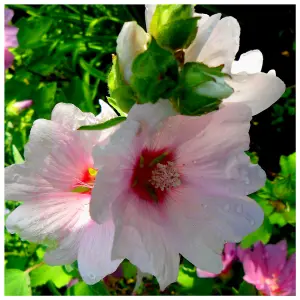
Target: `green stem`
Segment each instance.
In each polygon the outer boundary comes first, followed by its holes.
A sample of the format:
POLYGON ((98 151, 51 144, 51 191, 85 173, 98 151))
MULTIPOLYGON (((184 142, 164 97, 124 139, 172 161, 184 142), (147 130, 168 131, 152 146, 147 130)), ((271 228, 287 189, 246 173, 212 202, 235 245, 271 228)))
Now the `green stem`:
POLYGON ((56 287, 52 281, 48 281, 47 284, 47 285, 49 289, 52 293, 52 295, 58 296, 62 296, 61 294, 56 287))
POLYGON ((31 267, 26 270, 25 269, 25 273, 30 273, 32 271, 45 264, 46 263, 42 262, 38 264, 31 267))

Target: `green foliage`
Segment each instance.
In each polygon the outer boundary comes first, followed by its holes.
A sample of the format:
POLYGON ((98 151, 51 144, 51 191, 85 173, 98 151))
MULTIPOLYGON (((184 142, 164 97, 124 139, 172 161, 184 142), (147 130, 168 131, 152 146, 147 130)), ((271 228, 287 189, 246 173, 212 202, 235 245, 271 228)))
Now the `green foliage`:
POLYGON ((102 130, 115 126, 120 123, 126 120, 126 117, 121 117, 121 116, 96 125, 92 125, 82 126, 77 130, 102 130))
POLYGON ((123 261, 122 263, 122 267, 123 275, 125 279, 129 279, 135 277, 137 273, 137 269, 136 266, 135 266, 128 261, 123 261))
POLYGON ((66 274, 61 266, 56 266, 52 267, 47 265, 43 265, 39 267, 30 272, 31 284, 32 287, 35 287, 40 286, 45 284, 49 281, 53 282, 57 288, 60 288, 66 285, 72 278, 70 275, 66 274))
POLYGON ((194 62, 192 63, 186 63, 180 75, 179 85, 176 90, 175 95, 175 102, 182 114, 191 115, 199 115, 210 112, 217 109, 223 98, 227 98, 233 92, 232 88, 228 86, 224 80, 225 74, 221 72, 223 66, 212 68, 210 68, 201 63, 194 62))
POLYGON ((197 32, 197 21, 201 18, 193 18, 193 9, 192 5, 157 5, 151 21, 150 28, 150 32, 152 36, 156 39, 159 45, 165 48, 172 50, 185 49, 191 44, 195 37, 197 32))
POLYGON ((252 285, 248 283, 245 281, 243 281, 240 286, 238 293, 241 296, 255 296, 257 295, 256 288, 252 285))
POLYGON ((140 104, 150 102, 155 103, 161 98, 169 98, 171 95, 173 90, 176 86, 178 81, 178 63, 172 53, 160 47, 154 39, 151 40, 147 50, 137 56, 134 61, 132 67, 132 73, 131 82, 133 90, 135 91, 138 99, 137 102, 140 104))
POLYGON ((30 279, 27 273, 17 269, 6 269, 5 272, 5 296, 31 296, 30 279))

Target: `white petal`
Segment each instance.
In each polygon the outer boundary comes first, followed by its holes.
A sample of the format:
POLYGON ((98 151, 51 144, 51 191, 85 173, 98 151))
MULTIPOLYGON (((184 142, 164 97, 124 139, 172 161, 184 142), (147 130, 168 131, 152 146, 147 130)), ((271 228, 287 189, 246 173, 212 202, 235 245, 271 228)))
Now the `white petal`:
POLYGON ((221 13, 220 15, 219 13, 211 16, 209 16, 205 14, 200 14, 198 15, 202 18, 198 21, 197 27, 198 25, 197 33, 196 37, 192 43, 188 48, 185 53, 185 62, 190 62, 197 61, 197 59, 203 47, 207 41, 215 27, 219 21, 221 17, 221 13))
POLYGON ((94 284, 98 282, 108 275, 114 272, 120 264, 122 260, 111 260, 111 252, 115 228, 113 222, 109 221, 104 224, 100 225, 92 221, 86 225, 84 233, 80 242, 78 257, 78 267, 81 275, 84 281, 88 284, 94 284))
POLYGON ((51 242, 55 241, 59 243, 67 243, 68 238, 69 239, 73 240, 77 235, 80 230, 90 219, 88 211, 89 195, 73 193, 59 193, 50 195, 39 201, 28 201, 14 210, 8 217, 6 223, 7 230, 11 233, 17 233, 24 239, 34 242, 41 243, 50 241, 51 242))
POLYGON ((125 81, 129 83, 132 72, 131 68, 134 60, 136 56, 146 50, 147 43, 148 37, 147 33, 134 21, 130 22, 125 22, 117 39, 117 45, 116 50, 119 61, 120 70, 123 74, 125 81))
POLYGON ((243 103, 249 106, 252 110, 252 114, 255 115, 261 112, 271 106, 275 102, 279 99, 284 92, 286 87, 283 81, 279 78, 275 76, 273 72, 268 74, 262 73, 258 73, 246 76, 242 75, 232 75, 232 79, 228 78, 227 77, 226 82, 234 89, 234 93, 226 99, 223 99, 223 103, 228 104, 234 102, 238 102, 243 103))
POLYGON ((273 69, 269 71, 268 74, 275 76, 276 76, 276 71, 273 69))
POLYGON ((150 28, 150 24, 154 13, 156 8, 156 5, 152 5, 146 4, 145 7, 145 14, 146 28, 149 33, 150 28))
POLYGON ((232 63, 231 70, 231 74, 236 74, 241 72, 245 72, 248 74, 253 74, 261 72, 262 67, 263 63, 263 56, 260 50, 253 50, 245 53, 241 55, 239 60, 232 63))
POLYGON ((26 164, 13 165, 5 168, 5 200, 25 201, 26 200, 35 200, 42 199, 45 194, 57 192, 60 190, 55 188, 47 181, 38 174, 26 164))
POLYGON ((160 99, 159 101, 154 104, 150 103, 142 104, 135 104, 131 109, 128 115, 128 119, 137 121, 146 126, 149 131, 155 130, 160 123, 162 121, 168 117, 177 114, 169 100, 160 99))
MULTIPOLYGON (((208 164, 222 162, 234 152, 239 151, 246 151, 249 147, 249 136, 248 132, 250 127, 251 111, 246 105, 240 104, 241 105, 229 106, 221 107, 219 110, 200 117, 206 119, 211 119, 209 123, 202 119, 202 126, 208 125, 204 129, 199 128, 199 134, 194 138, 182 144, 177 148, 176 155, 178 163, 184 165, 196 165, 204 167, 208 164)), ((183 125, 182 130, 182 135, 187 130, 183 125)))
POLYGON ((85 113, 83 112, 78 108, 74 105, 69 103, 58 103, 54 108, 51 115, 51 120, 59 124, 61 129, 62 126, 70 130, 75 130, 82 126, 87 125, 91 125, 99 123, 99 121, 95 116, 94 114, 90 113, 85 113))
MULTIPOLYGON (((150 214, 154 213, 150 207, 144 205, 143 200, 134 199, 129 197, 123 197, 114 203, 112 211, 114 221, 116 225, 116 231, 112 254, 112 258, 127 258, 134 264, 144 273, 148 273, 156 276, 161 288, 159 289, 164 290, 170 284, 176 281, 178 276, 179 260, 179 254, 174 251, 168 241, 168 237, 164 233, 164 228, 160 226, 151 219, 150 214)), ((159 213, 156 209, 158 215, 159 213)))
POLYGON ((211 67, 216 67, 221 65, 225 65, 223 71, 226 72, 230 71, 231 65, 239 48, 240 27, 238 22, 235 18, 231 17, 225 17, 218 22, 201 51, 196 60, 196 61, 201 62, 211 67))
POLYGON ((97 117, 97 118, 100 122, 99 123, 105 122, 116 117, 117 117, 117 115, 113 109, 107 103, 100 99, 99 102, 99 103, 101 107, 101 112, 97 117))

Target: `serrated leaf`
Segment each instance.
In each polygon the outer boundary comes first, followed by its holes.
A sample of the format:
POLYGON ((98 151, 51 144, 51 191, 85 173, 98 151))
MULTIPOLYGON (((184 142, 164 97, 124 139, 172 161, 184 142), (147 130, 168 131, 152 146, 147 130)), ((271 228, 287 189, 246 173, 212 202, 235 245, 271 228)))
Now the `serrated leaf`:
POLYGON ((5 269, 5 296, 31 296, 30 279, 28 275, 29 274, 17 269, 5 269))
POLYGON ((22 156, 16 146, 13 143, 12 147, 12 151, 15 164, 21 164, 25 161, 24 160, 22 156))
POLYGON ((137 102, 140 104, 150 102, 155 103, 161 98, 169 98, 178 82, 178 64, 172 53, 160 47, 154 39, 152 39, 147 50, 137 56, 132 65, 131 85, 138 99, 137 102))
POLYGON ((60 288, 66 285, 72 278, 72 277, 66 274, 61 266, 53 266, 43 265, 39 267, 30 272, 31 284, 32 287, 35 287, 40 286, 45 284, 50 280, 54 283, 57 288, 60 288))
POLYGON ((115 126, 120 123, 126 120, 126 117, 123 117, 122 116, 114 118, 102 123, 94 125, 81 126, 78 130, 102 130, 115 126))

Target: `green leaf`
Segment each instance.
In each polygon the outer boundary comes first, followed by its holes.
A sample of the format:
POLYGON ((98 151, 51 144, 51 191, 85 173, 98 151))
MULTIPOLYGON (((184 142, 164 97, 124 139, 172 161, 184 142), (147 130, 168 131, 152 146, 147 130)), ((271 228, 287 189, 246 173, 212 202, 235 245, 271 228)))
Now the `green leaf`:
POLYGON ((196 272, 197 271, 186 268, 184 265, 180 265, 179 270, 177 281, 181 286, 187 289, 191 289, 193 287, 196 276, 196 272))
POLYGON ((287 88, 284 93, 281 97, 282 98, 287 98, 291 95, 292 91, 292 89, 291 88, 287 88))
POLYGON ((136 95, 134 93, 132 89, 129 85, 124 85, 120 86, 111 93, 111 97, 116 101, 116 105, 123 111, 127 113, 128 113, 131 108, 135 103, 136 99, 136 95))
POLYGON ((52 82, 52 83, 45 84, 37 90, 34 94, 32 98, 34 102, 34 107, 36 111, 36 112, 40 117, 42 116, 46 118, 50 118, 50 116, 51 112, 55 105, 55 97, 57 88, 57 84, 56 82, 52 82))
POLYGON ((194 283, 191 293, 193 295, 211 295, 212 293, 214 280, 211 278, 200 278, 196 277, 194 283))
POLYGON ((283 214, 278 212, 275 212, 269 216, 269 220, 272 225, 276 224, 280 227, 282 227, 286 225, 287 223, 286 219, 285 219, 283 214))
POLYGON ((106 296, 104 295, 109 295, 109 293, 105 285, 102 281, 99 282, 93 285, 90 285, 89 287, 92 292, 93 295, 101 295, 106 296))
POLYGON ((151 21, 150 27, 150 31, 151 35, 155 38, 160 46, 165 47, 172 50, 183 49, 187 48, 195 38, 197 31, 197 22, 200 18, 199 17, 193 18, 193 9, 192 5, 157 5, 151 21))
POLYGON ((20 164, 24 162, 24 160, 22 156, 16 146, 13 143, 12 147, 12 151, 15 164, 20 164))
POLYGON ((272 233, 272 225, 271 225, 269 220, 268 217, 265 217, 263 224, 254 232, 250 234, 243 239, 241 243, 241 247, 244 248, 248 248, 252 246, 255 243, 259 241, 260 241, 265 244, 268 243, 271 237, 272 233))
POLYGON ((18 38, 19 46, 23 48, 33 48, 40 47, 40 44, 43 36, 47 33, 50 28, 52 24, 52 20, 51 18, 39 16, 40 17, 36 17, 22 18, 19 22, 18 20, 17 25, 19 29, 17 36, 18 38))
POLYGON ((135 266, 128 261, 123 261, 122 266, 123 275, 125 279, 129 279, 135 277, 137 273, 137 269, 136 266, 135 266))
POLYGON ((107 97, 107 100, 110 105, 122 116, 125 116, 126 118, 127 114, 125 112, 120 109, 120 108, 117 104, 116 100, 111 97, 107 97))
POLYGON ((31 296, 30 279, 27 273, 17 269, 5 269, 5 296, 31 296))
POLYGON ((193 62, 185 64, 180 75, 179 85, 175 93, 175 99, 181 113, 188 115, 199 115, 213 111, 217 109, 223 98, 226 98, 232 94, 233 90, 230 86, 228 86, 224 79, 225 74, 221 72, 223 66, 211 68, 201 63, 193 62))
POLYGON ((256 288, 252 285, 248 283, 245 281, 243 281, 240 286, 239 289, 239 295, 247 296, 256 295, 257 295, 257 293, 256 288))
POLYGON ((115 54, 113 57, 113 64, 107 80, 108 85, 110 94, 111 95, 114 90, 125 84, 121 73, 120 70, 118 59, 118 58, 115 54))
POLYGON ((60 288, 66 285, 72 278, 72 277, 66 274, 61 266, 54 266, 52 267, 47 265, 43 265, 39 267, 30 272, 31 282, 31 286, 34 287, 40 286, 45 284, 50 280, 54 283, 57 288, 60 288))
POLYGON ((85 61, 83 58, 80 58, 79 62, 81 67, 86 71, 92 75, 93 76, 100 79, 101 80, 105 82, 106 82, 107 77, 106 74, 101 71, 98 70, 85 61))
POLYGON ((85 282, 78 282, 78 283, 74 285, 67 289, 66 294, 68 296, 89 296, 93 295, 92 292, 89 287, 85 282))
POLYGON ((5 257, 7 260, 6 268, 9 269, 17 269, 25 271, 25 268, 28 261, 28 257, 24 256, 12 255, 10 255, 5 257))
POLYGON ((102 123, 94 125, 81 126, 78 130, 103 130, 114 126, 126 120, 126 117, 123 117, 122 116, 114 118, 102 123))
POLYGON ((133 89, 136 93, 138 98, 137 102, 141 104, 149 102, 155 103, 161 98, 169 98, 178 82, 178 63, 172 53, 158 46, 157 42, 153 38, 147 50, 137 56, 132 65, 132 69, 131 84, 133 89))
POLYGON ((280 164, 281 170, 280 174, 285 175, 283 176, 288 176, 292 174, 292 175, 296 173, 296 152, 288 156, 281 156, 280 159, 280 164))

